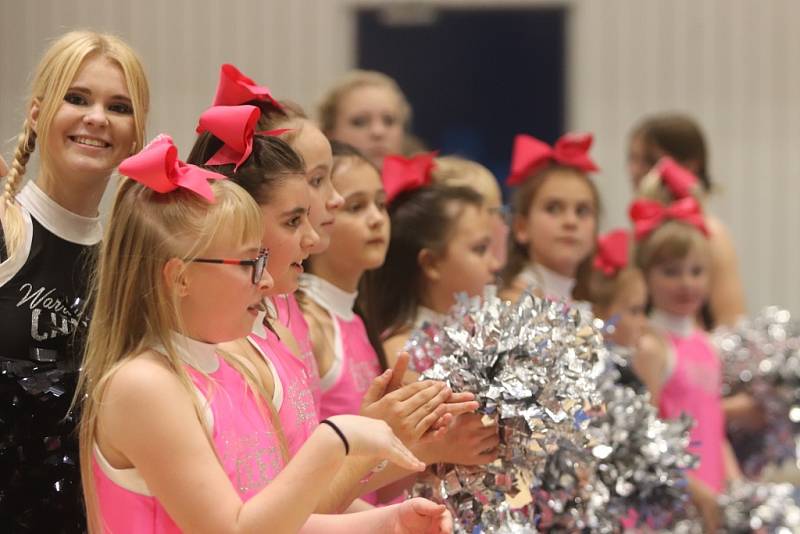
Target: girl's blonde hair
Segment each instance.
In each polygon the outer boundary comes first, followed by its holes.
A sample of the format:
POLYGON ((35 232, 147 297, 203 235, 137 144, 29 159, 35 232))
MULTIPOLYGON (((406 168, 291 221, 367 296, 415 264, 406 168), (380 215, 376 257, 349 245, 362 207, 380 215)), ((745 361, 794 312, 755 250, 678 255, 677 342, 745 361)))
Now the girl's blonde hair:
MULTIPOLYGON (((145 126, 149 103, 149 88, 141 62, 130 46, 116 36, 88 31, 73 31, 62 36, 49 47, 39 64, 33 78, 30 96, 26 108, 28 112, 35 103, 40 107, 35 130, 30 118, 26 116, 5 183, 2 201, 5 205, 6 212, 3 223, 8 254, 12 255, 22 241, 23 226, 21 214, 14 201, 17 192, 21 187, 28 162, 38 142, 46 147, 50 127, 70 86, 84 62, 89 57, 102 56, 116 63, 122 70, 132 103, 135 129, 135 151, 144 147, 145 126)), ((49 165, 48 155, 43 152, 41 157, 43 166, 49 165)))
POLYGON ((693 250, 709 251, 708 239, 699 229, 686 222, 671 220, 664 223, 636 244, 634 256, 636 265, 642 272, 646 276, 652 268, 670 261, 683 259, 693 250))
MULTIPOLYGON (((636 191, 637 198, 644 198, 654 200, 666 205, 680 199, 675 194, 667 185, 662 178, 657 164, 642 178, 636 191)), ((703 205, 707 195, 699 179, 697 183, 690 191, 690 195, 703 205)))
MULTIPOLYGON (((168 287, 162 274, 165 263, 175 257, 188 261, 201 255, 219 241, 242 244, 262 241, 263 225, 260 209, 250 195, 229 180, 219 180, 211 185, 217 202, 210 204, 196 194, 183 190, 161 194, 127 178, 120 184, 92 279, 91 290, 92 317, 75 402, 83 403, 80 425, 80 463, 90 531, 101 532, 92 467, 99 411, 110 378, 126 362, 152 347, 164 347, 165 362, 179 378, 194 403, 200 422, 205 421, 200 403, 194 393, 194 385, 176 350, 171 333, 183 331, 177 293, 168 287)), ((257 373, 252 369, 264 363, 219 351, 220 355, 242 375, 264 414, 276 429, 286 458, 285 442, 275 410, 257 373)))
POLYGON ((490 170, 479 163, 457 156, 444 156, 435 159, 436 164, 430 174, 435 183, 441 183, 451 186, 464 186, 472 188, 482 195, 485 201, 495 200, 487 197, 488 189, 496 188, 497 197, 501 197, 500 189, 495 177, 490 170))
POLYGON ((358 88, 368 86, 377 86, 387 88, 396 94, 399 102, 402 121, 406 131, 411 119, 411 107, 406 97, 395 80, 387 75, 377 71, 363 70, 352 70, 339 79, 322 97, 317 108, 317 113, 320 129, 328 138, 335 128, 341 100, 350 92, 358 88))

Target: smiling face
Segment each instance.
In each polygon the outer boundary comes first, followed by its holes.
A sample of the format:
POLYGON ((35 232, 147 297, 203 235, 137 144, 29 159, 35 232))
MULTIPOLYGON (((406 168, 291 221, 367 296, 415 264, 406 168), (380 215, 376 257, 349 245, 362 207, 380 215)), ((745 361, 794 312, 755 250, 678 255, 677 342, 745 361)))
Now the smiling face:
MULTIPOLYGON (((82 64, 48 127, 46 144, 43 148, 43 156, 48 172, 55 177, 66 176, 87 183, 106 179, 122 160, 130 155, 134 149, 136 133, 132 104, 124 75, 118 64, 104 56, 94 55, 88 57, 82 64)), ((38 103, 34 102, 29 115, 37 131, 38 103)))

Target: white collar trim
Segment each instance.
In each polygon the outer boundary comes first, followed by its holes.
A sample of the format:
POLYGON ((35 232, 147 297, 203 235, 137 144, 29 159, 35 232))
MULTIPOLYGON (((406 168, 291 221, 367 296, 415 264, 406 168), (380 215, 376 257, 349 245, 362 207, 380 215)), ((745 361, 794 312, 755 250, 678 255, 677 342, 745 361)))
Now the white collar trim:
POLYGON ((693 333, 696 327, 695 322, 693 317, 682 316, 674 315, 658 309, 653 309, 650 315, 650 320, 653 325, 667 332, 683 337, 688 337, 693 333))
POLYGON ((171 338, 173 345, 179 356, 185 363, 198 370, 207 374, 216 372, 219 368, 219 359, 217 355, 217 345, 203 342, 196 340, 173 331, 171 338))
POLYGON ((358 294, 357 292, 347 292, 341 289, 329 282, 319 277, 312 274, 304 274, 300 276, 299 284, 301 289, 316 303, 331 313, 346 321, 352 320, 355 315, 353 311, 353 307, 358 294))
POLYGON ((564 276, 538 263, 528 264, 519 275, 525 285, 540 289, 546 298, 554 298, 568 301, 572 301, 572 291, 576 283, 575 279, 564 276))
POLYGON ((31 180, 22 189, 16 197, 21 206, 30 212, 33 217, 49 231, 66 240, 78 244, 88 246, 96 244, 101 240, 103 232, 100 217, 84 217, 71 212, 54 201, 31 180))

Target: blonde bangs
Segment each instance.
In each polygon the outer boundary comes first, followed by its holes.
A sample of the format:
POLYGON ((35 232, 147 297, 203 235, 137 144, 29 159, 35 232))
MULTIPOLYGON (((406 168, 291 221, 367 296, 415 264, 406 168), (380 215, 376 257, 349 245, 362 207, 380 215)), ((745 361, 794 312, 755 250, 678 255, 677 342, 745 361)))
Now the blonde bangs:
POLYGON ((251 195, 230 180, 221 180, 212 185, 216 199, 216 205, 208 214, 206 221, 208 228, 206 234, 210 236, 207 247, 211 246, 221 240, 238 247, 251 243, 261 243, 264 232, 263 218, 259 207, 251 195))
POLYGON ((687 257, 691 251, 696 250, 707 251, 709 246, 707 238, 701 231, 690 224, 678 221, 668 221, 654 231, 637 245, 635 254, 637 266, 646 274, 654 265, 660 265, 668 261, 681 260, 687 257))

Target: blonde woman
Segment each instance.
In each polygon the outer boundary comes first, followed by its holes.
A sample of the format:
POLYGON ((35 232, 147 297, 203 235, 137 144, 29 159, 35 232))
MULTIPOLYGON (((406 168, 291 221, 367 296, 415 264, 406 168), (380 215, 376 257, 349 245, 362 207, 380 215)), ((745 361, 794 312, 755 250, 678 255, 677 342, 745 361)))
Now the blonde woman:
POLYGON ((113 170, 126 157, 142 148, 149 96, 146 78, 140 61, 129 46, 114 36, 81 31, 65 34, 48 48, 34 76, 23 127, 5 180, 0 207, 1 236, 0 241, 0 377, 0 451, 0 532, 83 532, 85 528, 81 503, 73 416, 66 416, 74 390, 79 356, 80 333, 88 318, 82 312, 88 276, 87 262, 102 234, 97 209, 113 170), (25 184, 26 165, 39 149, 39 173, 25 184))
POLYGON ((405 153, 406 134, 411 117, 411 108, 404 94, 394 79, 382 73, 374 71, 354 70, 345 75, 333 85, 323 97, 318 107, 318 117, 321 129, 328 138, 352 145, 368 158, 376 167, 381 168, 384 159, 387 155, 405 153))

